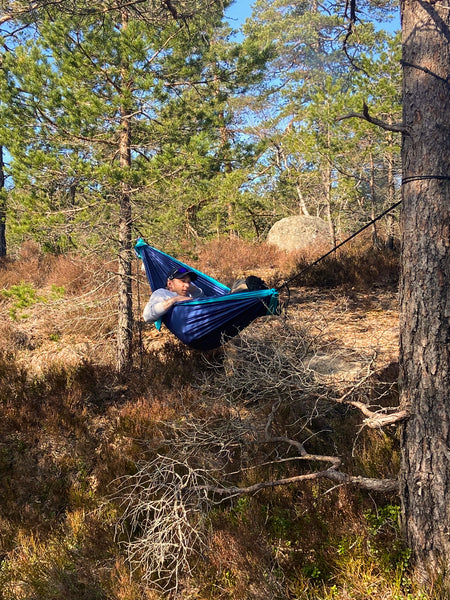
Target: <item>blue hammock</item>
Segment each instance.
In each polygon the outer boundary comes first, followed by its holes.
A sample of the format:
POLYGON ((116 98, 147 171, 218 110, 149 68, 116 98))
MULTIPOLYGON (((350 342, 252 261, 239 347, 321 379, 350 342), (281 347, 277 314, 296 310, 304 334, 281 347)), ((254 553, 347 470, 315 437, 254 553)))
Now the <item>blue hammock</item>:
MULTIPOLYGON (((143 261, 147 277, 152 291, 166 286, 168 273, 172 268, 183 266, 198 274, 194 284, 202 289, 205 295, 201 299, 175 304, 160 320, 181 341, 194 349, 207 350, 219 347, 227 339, 236 335, 258 317, 276 314, 278 303, 278 292, 274 289, 253 291, 230 294, 230 289, 218 281, 150 246, 140 238, 135 246, 136 253, 143 261)), ((158 329, 162 323, 156 322, 158 329)))

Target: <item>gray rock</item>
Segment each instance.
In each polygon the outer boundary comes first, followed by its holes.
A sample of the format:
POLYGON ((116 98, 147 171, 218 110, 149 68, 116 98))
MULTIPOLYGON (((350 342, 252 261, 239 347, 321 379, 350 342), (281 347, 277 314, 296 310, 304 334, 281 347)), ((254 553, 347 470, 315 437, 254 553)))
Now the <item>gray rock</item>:
POLYGON ((319 217, 298 215, 284 218, 274 224, 270 230, 267 237, 267 242, 276 246, 281 249, 289 251, 293 251, 302 249, 312 245, 327 243, 331 243, 331 239, 327 223, 319 217))

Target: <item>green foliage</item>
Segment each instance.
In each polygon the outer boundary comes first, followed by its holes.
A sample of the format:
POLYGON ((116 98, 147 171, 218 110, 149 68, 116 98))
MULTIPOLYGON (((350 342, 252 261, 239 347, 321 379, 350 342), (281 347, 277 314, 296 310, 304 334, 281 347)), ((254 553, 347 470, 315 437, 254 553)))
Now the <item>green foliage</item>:
POLYGON ((25 283, 12 285, 9 289, 0 290, 0 294, 5 298, 10 300, 14 303, 9 310, 9 315, 13 320, 24 319, 28 318, 28 314, 24 312, 26 308, 30 307, 39 302, 45 302, 45 297, 38 294, 34 287, 25 283))
MULTIPOLYGON (((165 28, 144 19, 129 18, 126 27, 121 22, 122 16, 111 11, 99 21, 95 11, 81 21, 76 17, 55 13, 39 22, 37 37, 25 30, 24 43, 13 46, 5 60, 3 73, 8 84, 4 99, 4 124, 14 128, 15 137, 10 139, 11 169, 16 187, 9 200, 10 237, 13 242, 30 235, 52 253, 104 243, 115 236, 117 230, 119 190, 133 189, 139 229, 161 244, 186 233, 206 236, 230 229, 223 219, 222 201, 215 194, 222 184, 224 165, 248 161, 252 144, 222 139, 229 120, 228 100, 234 95, 241 94, 262 77, 267 52, 241 46, 229 40, 230 30, 220 23, 223 5, 212 5, 206 15, 197 8, 187 27, 175 31, 170 19, 165 28), (125 166, 118 159, 124 113, 130 125, 130 163, 125 166), (34 118, 34 136, 23 142, 34 118), (207 205, 207 212, 199 213, 207 205)), ((245 219, 240 219, 236 226, 245 225, 245 219)), ((228 190, 220 194, 229 197, 228 190)))
POLYGON ((130 8, 126 27, 115 9, 100 17, 93 11, 83 16, 48 9, 34 27, 23 27, 20 36, 11 36, 0 74, 0 137, 8 146, 8 172, 15 186, 8 194, 8 243, 14 245, 31 236, 50 252, 115 246, 121 192, 131 193, 136 228, 157 245, 180 247, 180 239, 209 239, 216 235, 237 234, 247 239, 263 239, 275 219, 306 210, 330 220, 338 232, 352 230, 373 210, 378 210, 392 193, 397 194, 395 175, 398 171, 398 136, 382 133, 360 119, 337 120, 350 111, 361 112, 364 100, 376 116, 390 122, 399 120, 399 39, 359 22, 348 41, 348 51, 363 70, 352 72, 341 44, 347 28, 338 12, 301 3, 263 0, 255 3, 254 14, 245 26, 243 43, 233 42, 230 29, 221 22, 222 7, 214 3, 207 14, 197 8, 188 28, 176 29, 170 18, 162 29, 157 21, 130 8), (120 136, 125 122, 130 125, 129 162, 119 159, 120 136))
POLYGON ((406 575, 410 565, 411 553, 410 549, 406 547, 402 539, 400 531, 400 506, 388 504, 388 505, 381 507, 376 511, 367 511, 364 515, 367 521, 369 528, 369 541, 371 550, 377 557, 381 565, 387 570, 391 570, 394 564, 398 580, 398 584, 402 586, 407 585, 409 581, 406 575), (386 538, 390 539, 389 545, 386 545, 386 538))
POLYGON ((273 220, 291 214, 309 213, 319 216, 330 222, 338 237, 355 230, 359 223, 367 222, 367 213, 379 211, 400 196, 394 177, 399 173, 399 136, 387 133, 368 124, 363 118, 341 119, 350 113, 361 114, 364 102, 370 106, 370 112, 389 123, 401 121, 400 108, 401 76, 399 66, 400 43, 398 37, 374 29, 372 24, 359 22, 348 39, 345 54, 343 40, 347 32, 346 25, 337 12, 312 8, 308 3, 293 4, 285 1, 261 0, 256 2, 253 14, 244 27, 245 34, 262 47, 271 39, 276 53, 269 63, 266 88, 257 98, 248 97, 247 105, 253 116, 246 131, 253 139, 265 137, 266 147, 255 168, 259 174, 252 179, 251 190, 265 200, 266 211, 270 208, 273 220), (348 55, 361 69, 349 69, 348 55))
POLYGON ((369 525, 369 531, 371 535, 375 536, 388 527, 398 533, 399 533, 400 506, 396 505, 387 505, 380 508, 377 512, 369 511, 364 515, 369 525))
POLYGON ((29 315, 25 310, 40 302, 47 302, 50 300, 57 300, 63 297, 65 293, 65 287, 52 284, 50 293, 45 295, 37 293, 37 290, 30 284, 22 282, 23 283, 11 285, 8 289, 0 290, 0 295, 4 298, 13 303, 9 310, 9 314, 12 320, 28 319, 29 315))
POLYGON ((51 299, 56 300, 64 297, 65 293, 65 289, 64 286, 59 286, 55 284, 51 284, 51 299))
POLYGON ((248 523, 248 511, 251 509, 250 504, 250 500, 248 496, 243 496, 238 498, 236 502, 230 510, 229 514, 231 523, 234 525, 238 525, 240 523, 248 523))

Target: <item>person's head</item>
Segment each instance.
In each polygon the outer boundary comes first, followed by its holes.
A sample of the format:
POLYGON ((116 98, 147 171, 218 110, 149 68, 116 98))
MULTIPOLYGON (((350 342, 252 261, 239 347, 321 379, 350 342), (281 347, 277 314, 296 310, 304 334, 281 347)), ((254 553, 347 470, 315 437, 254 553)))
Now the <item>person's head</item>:
POLYGON ((178 294, 182 296, 186 296, 188 295, 190 283, 197 278, 197 274, 187 268, 183 267, 177 267, 170 271, 167 277, 167 289, 178 294))

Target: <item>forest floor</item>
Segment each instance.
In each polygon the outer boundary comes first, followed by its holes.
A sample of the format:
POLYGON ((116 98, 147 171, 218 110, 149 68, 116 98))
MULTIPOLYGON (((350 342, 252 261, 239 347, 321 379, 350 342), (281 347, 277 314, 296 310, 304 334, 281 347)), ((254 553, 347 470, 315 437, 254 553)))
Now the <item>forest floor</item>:
MULTIPOLYGON (((359 351, 376 353, 379 362, 387 365, 398 360, 398 304, 396 291, 381 288, 370 292, 349 290, 323 289, 301 287, 291 289, 291 295, 287 312, 283 318, 304 324, 314 333, 335 344, 336 348, 354 353, 359 351)), ((92 337, 83 332, 69 331, 57 335, 50 333, 52 325, 59 332, 58 321, 64 321, 65 315, 60 313, 55 319, 55 307, 41 305, 31 312, 31 317, 22 320, 14 327, 15 333, 17 358, 29 371, 39 372, 42 366, 48 367, 51 362, 58 361, 74 365, 84 360, 96 357, 100 360, 110 357, 112 352, 107 341, 99 339, 96 334, 92 337)), ((159 332, 150 324, 141 324, 144 349, 153 351, 164 347, 167 342, 174 342, 175 338, 164 328, 159 332)), ((8 321, 7 310, 8 306, 4 304, 3 324, 8 321)), ((69 316, 65 329, 73 318, 69 316)))
POLYGON ((312 289, 302 288, 294 291, 292 305, 292 310, 296 317, 307 323, 319 332, 324 332, 327 338, 334 341, 339 347, 354 351, 371 352, 376 352, 380 362, 387 365, 398 360, 398 294, 392 290, 380 288, 369 291, 312 289))
MULTIPOLYGON (((102 597, 130 599, 160 598, 141 589, 141 584, 133 582, 114 536, 113 513, 102 513, 113 484, 150 450, 164 432, 174 432, 167 451, 187 426, 227 419, 234 428, 236 409, 221 382, 214 388, 214 376, 225 377, 227 349, 205 356, 185 349, 170 333, 141 323, 136 329, 135 370, 120 383, 114 376, 115 349, 114 344, 115 304, 114 288, 101 297, 73 293, 54 299, 49 285, 41 287, 33 283, 36 293, 26 307, 19 306, 19 296, 26 292, 24 283, 11 296, 0 297, 1 343, 4 359, 0 379, 3 402, 0 433, 5 450, 0 467, 6 473, 0 528, 0 548, 7 567, 0 574, 6 589, 15 590, 19 579, 30 590, 22 598, 50 598, 53 583, 45 575, 53 569, 68 600, 102 597), (50 549, 55 549, 55 566, 51 565, 50 549), (19 371, 7 371, 14 362, 19 371), (72 552, 75 535, 78 553, 72 552)), ((291 487, 290 491, 261 494, 235 505, 225 506, 215 515, 214 547, 209 549, 202 574, 196 573, 198 591, 184 597, 203 599, 264 600, 271 598, 405 599, 410 597, 397 581, 398 565, 391 566, 391 579, 373 566, 375 541, 362 515, 361 501, 369 514, 375 502, 372 496, 361 499, 331 485, 331 493, 326 486, 318 497, 312 489, 291 487), (365 561, 372 580, 364 585, 352 575, 352 561, 365 561), (361 558, 361 537, 368 536, 368 558, 361 558), (349 565, 337 566, 344 548, 349 565), (333 512, 336 501, 342 510, 333 512), (291 586, 294 592, 279 591, 291 586)), ((234 360, 233 347, 237 352, 254 343, 264 350, 273 331, 275 351, 292 331, 306 330, 309 340, 319 340, 310 366, 322 375, 335 377, 342 389, 349 389, 368 371, 393 387, 398 374, 398 317, 397 294, 393 287, 347 288, 292 287, 286 315, 255 321, 230 350, 227 360, 234 360), (287 335, 276 337, 284 327, 287 335)), ((347 466, 388 478, 394 476, 398 463, 386 461, 385 452, 393 450, 384 437, 368 434, 360 458, 349 457, 347 466)), ((248 433, 263 431, 272 402, 270 391, 260 404, 241 404, 239 426, 249 425, 248 433)), ((292 411, 280 416, 282 426, 296 435, 304 400, 294 399, 299 387, 292 394, 292 411)), ((389 546, 400 556, 383 560, 403 560, 395 529, 389 546)), ((333 449, 340 453, 346 429, 333 440, 333 449)), ((344 423, 343 413, 332 413, 333 425, 344 423)), ((317 444, 323 428, 319 422, 312 442, 317 444)), ((262 469, 253 476, 267 477, 262 469)), ((263 375, 272 368, 261 365, 263 375)), ((138 317, 143 306, 134 306, 138 317)), ((329 444, 328 433, 320 443, 329 444)))

